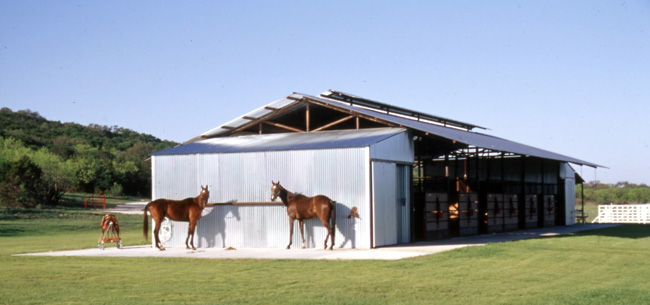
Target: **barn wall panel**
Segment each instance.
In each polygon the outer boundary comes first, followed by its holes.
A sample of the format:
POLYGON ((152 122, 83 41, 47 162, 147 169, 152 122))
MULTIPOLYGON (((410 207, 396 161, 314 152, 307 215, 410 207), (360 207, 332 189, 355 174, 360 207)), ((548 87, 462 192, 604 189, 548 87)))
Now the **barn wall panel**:
POLYGON ((220 193, 219 184, 216 183, 215 174, 218 173, 219 165, 219 159, 216 155, 204 154, 195 154, 196 162, 196 167, 197 182, 200 186, 207 185, 210 192, 209 202, 219 202, 214 200, 216 195, 220 193))
POLYGON ((413 141, 410 140, 408 131, 401 133, 379 142, 371 145, 371 158, 376 159, 394 161, 398 162, 413 163, 414 157, 414 150, 413 141))
MULTIPOLYGON (((280 181, 288 190, 308 196, 323 194, 337 202, 337 227, 335 247, 356 248, 370 248, 369 207, 369 147, 356 148, 269 152, 190 155, 155 157, 155 170, 156 198, 168 198, 184 189, 198 189, 200 184, 210 186, 210 203, 234 202, 239 203, 270 202, 271 180, 280 181), (347 219, 352 207, 357 207, 361 218, 347 219)), ((285 247, 289 240, 289 224, 285 206, 278 199, 278 204, 220 205, 206 208, 196 230, 195 245, 201 247, 285 247)), ((305 221, 305 238, 307 247, 322 247, 327 232, 318 219, 305 221)), ((188 223, 173 222, 172 239, 162 244, 172 247, 184 247, 188 223)), ((301 246, 300 231, 297 220, 294 225, 293 246, 301 246)), ((196 194, 184 195, 185 197, 198 195, 196 194)))
POLYGON ((152 200, 163 198, 179 200, 189 197, 194 197, 199 194, 201 189, 197 180, 197 160, 196 155, 177 155, 175 156, 156 156, 152 157, 155 161, 151 163, 155 166, 154 170, 156 179, 151 182, 154 184, 152 195, 152 200))
POLYGON ((560 173, 560 177, 564 179, 564 188, 565 192, 564 196, 565 208, 565 221, 566 225, 574 225, 575 223, 575 172, 571 166, 567 163, 561 163, 559 169, 560 173))

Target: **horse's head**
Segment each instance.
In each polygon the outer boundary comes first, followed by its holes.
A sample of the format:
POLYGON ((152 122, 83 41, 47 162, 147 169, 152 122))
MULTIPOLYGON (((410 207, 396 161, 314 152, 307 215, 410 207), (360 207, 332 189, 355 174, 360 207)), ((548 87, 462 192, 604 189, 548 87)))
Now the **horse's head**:
POLYGON ((279 181, 276 183, 272 181, 272 185, 271 192, 272 194, 270 199, 272 200, 270 201, 275 201, 279 196, 282 189, 282 186, 281 186, 279 181))
POLYGON ((201 192, 198 197, 199 197, 199 204, 203 207, 204 207, 208 204, 207 203, 209 196, 208 186, 206 185, 205 187, 201 186, 202 189, 201 192))

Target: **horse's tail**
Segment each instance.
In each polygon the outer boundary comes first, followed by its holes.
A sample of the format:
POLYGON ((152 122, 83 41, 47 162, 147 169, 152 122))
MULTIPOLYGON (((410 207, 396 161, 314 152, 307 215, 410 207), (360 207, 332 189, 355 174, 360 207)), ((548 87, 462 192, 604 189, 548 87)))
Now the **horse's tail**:
POLYGON ((332 247, 333 247, 335 243, 336 223, 336 201, 331 200, 330 202, 331 206, 331 227, 332 231, 331 236, 331 243, 332 247))
POLYGON ((150 202, 144 207, 143 220, 143 234, 145 238, 146 241, 148 241, 148 224, 147 209, 148 211, 150 204, 151 206, 151 202, 150 202))

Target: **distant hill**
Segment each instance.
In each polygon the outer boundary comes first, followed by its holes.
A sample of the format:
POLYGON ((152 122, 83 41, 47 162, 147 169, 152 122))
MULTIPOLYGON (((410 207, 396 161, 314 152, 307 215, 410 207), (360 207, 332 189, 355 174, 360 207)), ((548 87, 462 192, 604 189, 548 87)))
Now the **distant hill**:
POLYGON ((64 142, 83 143, 98 147, 109 147, 121 150, 126 150, 137 142, 151 143, 157 149, 163 149, 176 145, 177 143, 160 139, 148 134, 139 133, 132 130, 115 126, 105 126, 94 124, 85 126, 75 123, 62 123, 58 121, 51 121, 30 110, 21 110, 14 112, 7 107, 0 109, 0 137, 12 137, 22 142, 28 147, 35 149, 45 147, 52 149, 64 142))
POLYGON ((150 164, 147 160, 149 153, 178 145, 174 142, 162 140, 151 135, 116 126, 105 126, 94 124, 86 126, 75 123, 64 123, 48 120, 34 111, 28 110, 13 111, 3 107, 0 111, 0 203, 10 200, 9 196, 14 196, 18 194, 6 194, 3 198, 2 189, 11 189, 12 184, 20 183, 20 174, 26 170, 16 170, 20 167, 35 165, 34 169, 40 169, 42 178, 52 180, 46 183, 54 183, 60 192, 76 191, 95 192, 110 192, 118 194, 149 196, 151 184, 150 164), (13 177, 6 174, 14 170, 13 177))

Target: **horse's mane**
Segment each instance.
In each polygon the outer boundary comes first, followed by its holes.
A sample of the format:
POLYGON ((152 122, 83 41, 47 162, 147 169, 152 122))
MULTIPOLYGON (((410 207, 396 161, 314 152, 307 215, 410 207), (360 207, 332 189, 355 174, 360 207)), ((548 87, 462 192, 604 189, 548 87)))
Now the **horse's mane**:
POLYGON ((290 197, 294 199, 297 199, 306 198, 308 197, 300 193, 292 193, 288 191, 287 190, 288 196, 287 194, 288 199, 290 197))

